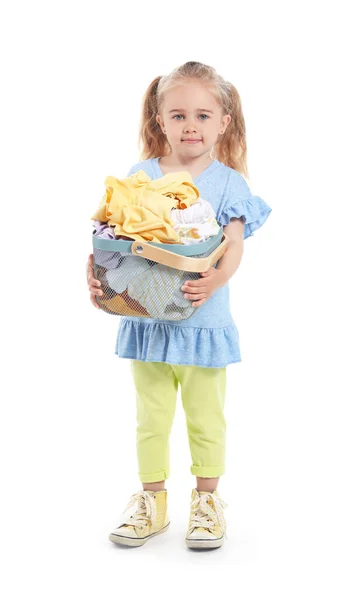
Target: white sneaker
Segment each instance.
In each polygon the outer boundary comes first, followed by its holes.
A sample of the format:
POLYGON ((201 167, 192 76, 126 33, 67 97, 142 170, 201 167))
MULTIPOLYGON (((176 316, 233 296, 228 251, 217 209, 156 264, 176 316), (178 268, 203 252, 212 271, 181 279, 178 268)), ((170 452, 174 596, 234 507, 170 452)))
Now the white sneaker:
POLYGON ((121 522, 119 526, 109 534, 109 540, 115 543, 130 546, 138 546, 142 545, 152 537, 168 530, 170 522, 168 518, 167 503, 167 490, 160 490, 155 492, 146 490, 141 490, 132 495, 125 510, 121 516, 121 522))
POLYGON ((189 548, 216 548, 222 545, 226 534, 226 523, 222 510, 228 506, 220 497, 216 489, 213 493, 193 489, 191 496, 191 506, 189 524, 185 540, 186 544, 189 548))

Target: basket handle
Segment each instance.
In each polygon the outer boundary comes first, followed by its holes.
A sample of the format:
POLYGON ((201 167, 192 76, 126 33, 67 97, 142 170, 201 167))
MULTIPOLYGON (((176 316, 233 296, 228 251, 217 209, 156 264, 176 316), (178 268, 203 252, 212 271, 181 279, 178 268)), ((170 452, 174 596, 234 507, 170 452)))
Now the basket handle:
POLYGON ((226 251, 229 240, 228 236, 223 232, 222 242, 209 256, 197 259, 198 258, 182 256, 170 251, 158 247, 152 246, 145 242, 133 241, 131 248, 133 254, 179 270, 201 273, 207 271, 211 266, 217 262, 226 251))

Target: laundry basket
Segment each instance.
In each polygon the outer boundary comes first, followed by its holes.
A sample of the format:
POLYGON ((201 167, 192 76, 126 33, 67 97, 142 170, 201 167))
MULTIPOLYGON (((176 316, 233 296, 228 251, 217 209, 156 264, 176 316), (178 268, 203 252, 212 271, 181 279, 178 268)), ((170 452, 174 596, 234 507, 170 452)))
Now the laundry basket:
POLYGON ((168 320, 180 320, 189 318, 198 307, 192 307, 192 300, 185 298, 181 288, 185 281, 200 279, 200 273, 208 270, 211 266, 215 266, 225 251, 228 243, 228 239, 221 226, 217 235, 211 237, 206 241, 190 245, 102 239, 93 234, 94 276, 101 282, 102 296, 95 296, 101 310, 111 314, 168 320))

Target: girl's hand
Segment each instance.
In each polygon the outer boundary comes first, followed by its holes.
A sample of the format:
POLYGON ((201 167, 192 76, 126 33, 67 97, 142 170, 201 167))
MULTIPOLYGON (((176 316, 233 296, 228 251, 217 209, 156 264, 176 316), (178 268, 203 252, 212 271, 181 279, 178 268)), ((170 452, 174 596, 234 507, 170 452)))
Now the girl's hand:
POLYGON ((90 298, 92 303, 96 308, 101 309, 96 301, 95 296, 100 296, 104 293, 100 290, 101 282, 94 278, 94 261, 93 254, 91 254, 88 259, 86 267, 87 281, 90 293, 90 298))
POLYGON ((184 297, 190 299, 193 307, 198 307, 205 303, 208 298, 220 287, 224 285, 219 272, 216 268, 212 267, 207 271, 200 274, 201 278, 194 281, 186 281, 180 289, 185 292, 184 297))

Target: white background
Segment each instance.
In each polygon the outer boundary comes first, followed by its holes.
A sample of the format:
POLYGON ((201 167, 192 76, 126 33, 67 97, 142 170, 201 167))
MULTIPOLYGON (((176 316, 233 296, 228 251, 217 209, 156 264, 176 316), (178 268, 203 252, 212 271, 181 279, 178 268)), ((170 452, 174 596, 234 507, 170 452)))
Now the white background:
POLYGON ((356 2, 316 2, 172 3, 64 2, 4 2, 1 9, 1 220, 2 304, 1 499, 2 597, 8 599, 33 596, 39 599, 149 597, 221 594, 246 600, 344 598, 361 599, 360 564, 360 292, 360 108, 356 2), (114 355, 118 318, 96 310, 89 301, 84 265, 91 250, 91 216, 101 200, 106 175, 122 178, 139 159, 138 132, 142 96, 150 82, 190 59, 208 63, 239 89, 246 122, 250 189, 274 209, 266 224, 247 240, 240 269, 231 280, 231 310, 240 334, 242 362, 228 367, 227 418, 227 470, 217 488, 226 503, 228 538, 222 548, 211 552, 193 552, 184 545, 191 491, 195 484, 180 396, 171 436, 171 476, 167 482, 171 526, 168 532, 133 550, 117 547, 107 540, 131 494, 140 489, 135 451, 135 401, 129 362, 114 355))

